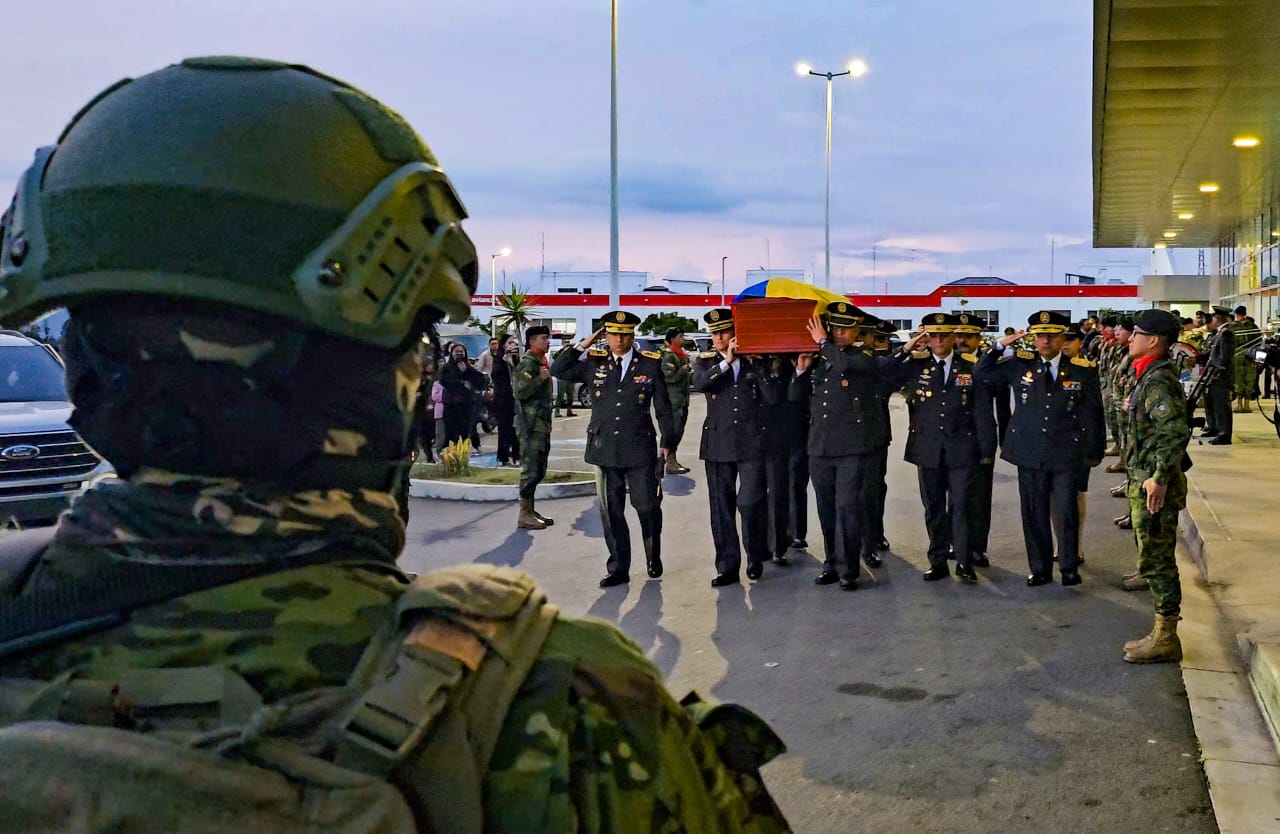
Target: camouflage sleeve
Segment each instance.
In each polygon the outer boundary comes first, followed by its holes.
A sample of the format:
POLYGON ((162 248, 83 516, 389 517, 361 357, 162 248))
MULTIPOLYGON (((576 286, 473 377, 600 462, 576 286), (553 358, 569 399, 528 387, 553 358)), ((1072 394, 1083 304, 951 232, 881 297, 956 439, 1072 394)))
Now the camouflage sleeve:
POLYGON ((661 366, 662 373, 668 385, 679 385, 683 380, 683 369, 675 354, 671 350, 667 350, 662 353, 661 366))
POLYGON ((774 736, 751 714, 721 707, 714 718, 695 704, 687 711, 673 700, 641 650, 607 622, 564 619, 554 626, 544 650, 510 710, 486 778, 485 803, 486 830, 509 832, 589 831, 604 834, 645 834, 663 832, 771 834, 790 830, 760 780, 758 765, 781 750, 774 736))
POLYGON ((523 402, 536 396, 543 384, 540 373, 540 368, 536 360, 527 355, 521 361, 513 374, 512 383, 514 395, 517 401, 523 402))
POLYGON ((1169 485, 1181 473, 1181 462, 1190 438, 1186 417, 1185 397, 1176 375, 1172 373, 1160 373, 1142 393, 1143 411, 1153 427, 1142 436, 1146 446, 1143 450, 1143 457, 1152 464, 1154 481, 1162 485, 1169 485))

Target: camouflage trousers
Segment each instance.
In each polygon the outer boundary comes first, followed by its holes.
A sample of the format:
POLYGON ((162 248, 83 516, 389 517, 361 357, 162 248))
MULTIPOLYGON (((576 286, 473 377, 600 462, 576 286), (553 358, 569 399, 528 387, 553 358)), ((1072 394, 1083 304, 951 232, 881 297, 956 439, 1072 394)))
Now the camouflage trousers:
POLYGON ((541 432, 530 432, 519 435, 521 455, 521 471, 519 495, 522 500, 532 500, 535 496, 536 489, 547 474, 550 439, 549 434, 541 432))
POLYGON ((1145 492, 1142 485, 1146 475, 1131 473, 1128 488, 1133 530, 1137 541, 1137 571, 1148 583, 1153 596, 1155 613, 1164 617, 1180 613, 1181 593, 1179 574, 1175 558, 1179 511, 1181 502, 1177 500, 1178 485, 1170 485, 1164 506, 1155 514, 1148 512, 1145 492))
POLYGON ((1120 444, 1120 418, 1121 411, 1116 405, 1113 394, 1104 393, 1104 410, 1105 424, 1109 435, 1118 447, 1120 444))

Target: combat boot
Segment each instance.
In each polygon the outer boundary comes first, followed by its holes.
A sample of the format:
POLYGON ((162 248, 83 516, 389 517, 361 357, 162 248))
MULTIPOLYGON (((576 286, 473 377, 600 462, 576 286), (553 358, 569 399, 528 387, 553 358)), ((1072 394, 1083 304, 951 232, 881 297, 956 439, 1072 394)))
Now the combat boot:
POLYGON ((687 473, 691 470, 680 463, 673 452, 667 456, 665 472, 670 475, 682 475, 687 473))
POLYGON ((1251 413, 1251 410, 1248 399, 1244 397, 1236 399, 1233 406, 1233 413, 1251 413))
POLYGON ((1177 615, 1164 616, 1156 615, 1153 631, 1149 636, 1131 648, 1126 647, 1124 658, 1126 662, 1142 664, 1172 662, 1179 662, 1182 657, 1182 647, 1178 637, 1176 624, 1181 618, 1177 615))
POLYGON ((1120 452, 1118 445, 1113 443, 1112 445, 1107 448, 1104 452, 1104 456, 1109 457, 1118 456, 1120 452))
POLYGON ((1148 581, 1135 571, 1134 573, 1123 576, 1119 586, 1126 591, 1138 591, 1147 589, 1149 585, 1148 581))
POLYGON ((520 504, 520 511, 517 523, 517 529, 523 529, 538 530, 545 529, 548 525, 532 510, 532 501, 521 499, 520 504))
POLYGON ((530 501, 530 512, 547 527, 553 526, 555 522, 550 518, 543 515, 534 508, 534 502, 530 501))
POLYGON ((1121 498, 1127 497, 1128 482, 1127 480, 1109 489, 1112 497, 1121 498))

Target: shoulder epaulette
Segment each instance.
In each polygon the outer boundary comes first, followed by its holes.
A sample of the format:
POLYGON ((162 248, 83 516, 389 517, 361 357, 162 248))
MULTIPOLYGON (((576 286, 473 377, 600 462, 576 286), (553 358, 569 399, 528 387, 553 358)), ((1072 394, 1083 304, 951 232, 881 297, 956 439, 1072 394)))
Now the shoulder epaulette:
POLYGON ((1031 360, 1035 358, 1037 354, 1033 351, 1028 349, 1018 349, 1015 353, 1016 358, 1023 360, 1031 360))
POLYGON ((608 354, 608 350, 601 348, 594 348, 588 350, 588 355, 592 357, 606 357, 608 354))
POLYGON ((708 350, 710 351, 705 351, 699 354, 699 358, 704 359, 710 359, 715 358, 719 356, 718 352, 714 350, 708 350))
POLYGON ((1072 357, 1071 364, 1083 367, 1095 367, 1095 363, 1083 357, 1072 357))
POLYGON ((656 351, 647 351, 641 351, 641 355, 648 358, 655 359, 661 359, 661 353, 656 351))
POLYGON ((931 351, 924 349, 919 349, 921 350, 916 350, 911 353, 911 358, 916 359, 922 359, 926 358, 930 355, 931 351))
POLYGON ((962 354, 961 358, 971 363, 976 364, 979 360, 978 354, 970 353, 968 354, 962 354))

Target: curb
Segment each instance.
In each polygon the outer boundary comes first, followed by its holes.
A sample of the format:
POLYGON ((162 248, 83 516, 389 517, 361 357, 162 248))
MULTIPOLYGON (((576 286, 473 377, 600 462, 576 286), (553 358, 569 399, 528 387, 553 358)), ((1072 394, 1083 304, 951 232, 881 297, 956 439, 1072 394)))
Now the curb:
MULTIPOLYGON (((411 497, 444 500, 482 502, 514 502, 519 500, 519 485, 500 485, 470 484, 437 480, 411 479, 409 493, 411 497)), ((537 488, 534 499, 541 500, 596 495, 596 482, 592 480, 561 483, 542 483, 537 488)))

